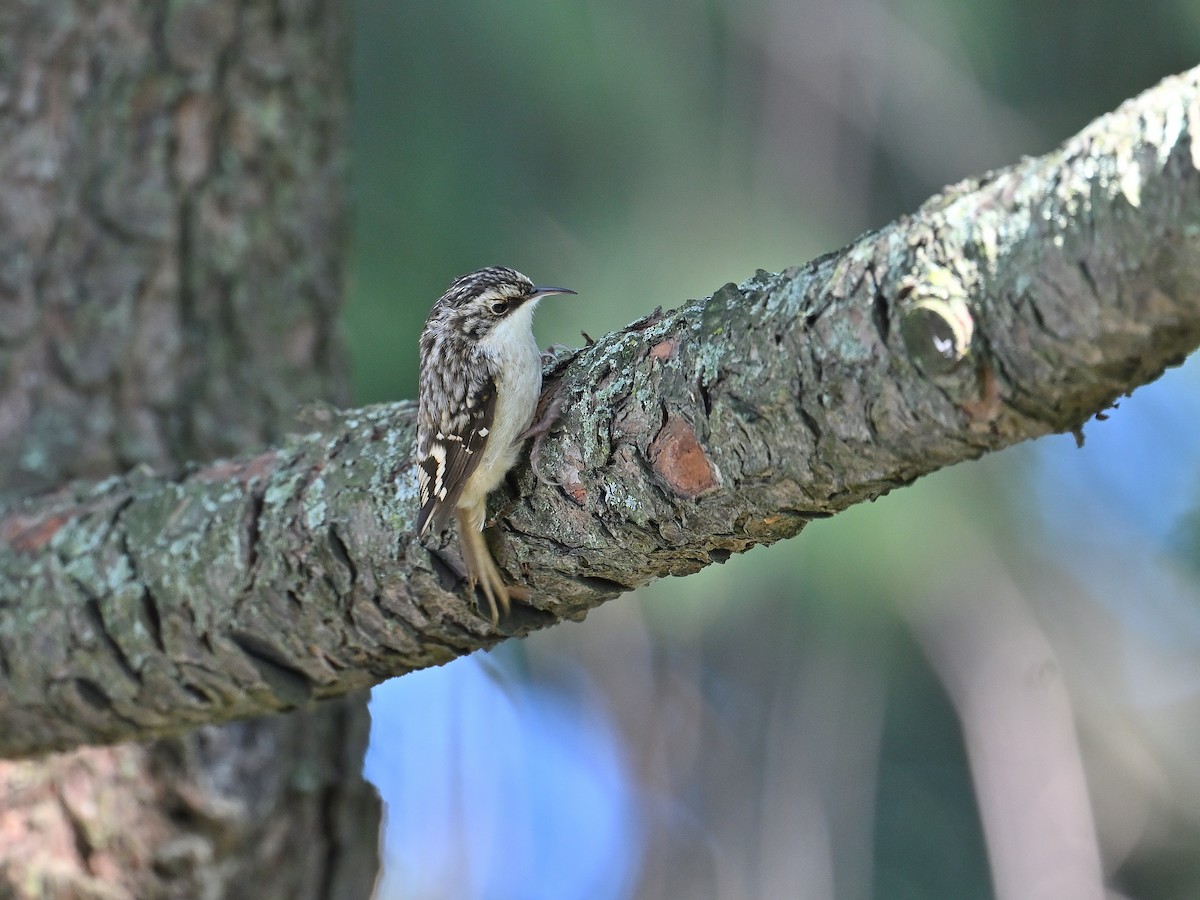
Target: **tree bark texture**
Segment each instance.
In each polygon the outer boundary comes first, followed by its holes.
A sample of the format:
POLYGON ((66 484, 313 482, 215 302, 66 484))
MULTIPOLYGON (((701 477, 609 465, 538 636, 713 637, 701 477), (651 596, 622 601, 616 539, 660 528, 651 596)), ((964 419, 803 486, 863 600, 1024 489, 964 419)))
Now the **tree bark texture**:
POLYGON ((178 732, 202 723, 298 707, 585 613, 611 597, 665 575, 686 575, 737 552, 796 535, 807 522, 881 495, 936 469, 1048 433, 1075 432, 1119 397, 1182 360, 1200 340, 1200 69, 1165 82, 1096 122, 1055 152, 950 188, 915 213, 812 263, 774 275, 764 272, 668 313, 657 312, 557 362, 547 378, 564 407, 558 427, 536 451, 538 479, 527 465, 493 499, 496 557, 532 594, 495 633, 467 595, 451 535, 420 544, 414 538, 413 405, 400 403, 346 412, 314 411, 322 427, 274 449, 165 478, 145 471, 12 505, 1 516, 0 593, 10 608, 0 625, 0 662, 6 686, 4 753, 25 754, 89 741, 178 732))
MULTIPOLYGON (((50 3, 19 1, 0 5, 0 469, 8 498, 62 490, 68 479, 101 477, 147 465, 162 473, 278 440, 297 401, 345 398, 345 384, 333 318, 340 298, 347 12, 342 5, 300 0, 263 4, 239 0, 114 0, 50 3)), ((1 894, 15 897, 366 897, 374 879, 378 803, 359 775, 368 722, 362 696, 295 715, 241 722, 146 746, 130 745, 0 766, 1 894)), ((0 708, 21 707, 10 672, 0 677, 0 708)), ((26 608, 35 621, 82 587, 69 577, 49 608, 26 608)), ((115 609, 97 596, 87 607, 102 620, 115 609)), ((148 604, 125 607, 151 616, 148 604)), ((44 749, 73 743, 36 741, 44 749)), ((9 720, 12 736, 26 728, 9 720)))
POLYGON ((330 95, 331 81, 343 86, 342 58, 328 48, 345 44, 323 4, 298 2, 265 5, 222 0, 180 3, 115 0, 102 3, 9 3, 0 8, 0 185, 0 363, 0 453, 9 493, 54 489, 71 477, 104 476, 142 462, 160 467, 239 452, 279 435, 298 399, 345 394, 332 319, 339 297, 341 222, 341 100, 330 95))

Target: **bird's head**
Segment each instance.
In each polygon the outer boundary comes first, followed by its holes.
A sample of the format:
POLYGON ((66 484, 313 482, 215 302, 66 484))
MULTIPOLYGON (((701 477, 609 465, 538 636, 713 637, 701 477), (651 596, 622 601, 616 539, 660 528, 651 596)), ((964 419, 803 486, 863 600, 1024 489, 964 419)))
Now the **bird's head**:
POLYGON ((477 341, 483 340, 501 323, 518 319, 528 322, 537 303, 542 297, 558 294, 575 294, 567 288, 536 285, 526 276, 510 268, 498 266, 492 266, 463 275, 454 280, 436 304, 430 318, 443 318, 454 325, 457 331, 477 341))

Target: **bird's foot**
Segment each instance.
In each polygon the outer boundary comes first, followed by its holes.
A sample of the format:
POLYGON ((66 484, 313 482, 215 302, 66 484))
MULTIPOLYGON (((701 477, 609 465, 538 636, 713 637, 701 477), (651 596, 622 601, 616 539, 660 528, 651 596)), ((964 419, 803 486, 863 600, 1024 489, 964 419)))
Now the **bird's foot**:
POLYGON ((478 586, 487 602, 487 613, 493 628, 498 626, 501 613, 507 616, 511 608, 512 601, 527 601, 529 596, 527 589, 523 586, 506 584, 487 546, 482 532, 474 528, 460 516, 458 520, 463 558, 467 571, 468 585, 473 596, 478 586))

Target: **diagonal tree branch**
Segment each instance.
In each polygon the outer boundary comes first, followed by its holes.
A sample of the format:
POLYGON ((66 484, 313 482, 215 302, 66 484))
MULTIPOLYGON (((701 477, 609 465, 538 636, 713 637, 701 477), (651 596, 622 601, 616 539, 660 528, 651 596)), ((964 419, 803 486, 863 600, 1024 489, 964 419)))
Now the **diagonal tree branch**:
MULTIPOLYGON (((801 268, 753 277, 670 312, 654 314, 558 362, 548 379, 564 402, 564 417, 537 452, 541 483, 526 466, 494 502, 497 560, 531 587, 532 606, 518 608, 504 626, 513 635, 582 615, 604 600, 665 575, 681 575, 799 532, 805 523, 886 493, 938 468, 1050 432, 1075 431, 1119 397, 1177 363, 1200 342, 1200 72, 1199 68, 1162 84, 1097 121, 1052 154, 949 188, 911 215, 801 268)), ((75 745, 179 732, 194 725, 290 708, 492 645, 499 639, 465 595, 454 544, 446 535, 425 547, 414 541, 413 404, 404 402, 341 413, 325 411, 320 429, 267 452, 166 479, 142 471, 11 505, 0 512, 0 752, 11 757, 75 745)))

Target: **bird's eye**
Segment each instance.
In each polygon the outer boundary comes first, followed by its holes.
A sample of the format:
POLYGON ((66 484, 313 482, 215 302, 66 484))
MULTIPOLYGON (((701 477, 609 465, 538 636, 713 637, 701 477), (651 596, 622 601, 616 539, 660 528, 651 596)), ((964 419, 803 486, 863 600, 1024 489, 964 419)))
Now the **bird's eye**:
POLYGON ((510 304, 506 301, 497 301, 492 303, 490 308, 492 313, 497 316, 502 315, 508 310, 510 304))

